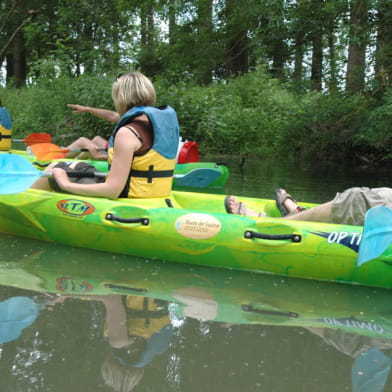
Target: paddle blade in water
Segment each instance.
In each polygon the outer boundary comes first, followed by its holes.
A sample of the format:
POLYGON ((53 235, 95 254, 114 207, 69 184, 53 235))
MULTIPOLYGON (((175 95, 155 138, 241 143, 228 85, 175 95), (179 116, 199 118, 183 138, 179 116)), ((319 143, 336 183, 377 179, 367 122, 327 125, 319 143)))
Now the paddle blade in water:
POLYGON ((21 156, 12 154, 0 154, 0 194, 12 194, 22 192, 31 186, 36 180, 44 175, 44 172, 35 169, 30 162, 21 156))
POLYGON ((382 254, 392 242, 392 211, 390 208, 383 206, 378 206, 370 209, 366 213, 363 232, 357 260, 357 266, 364 264, 366 262, 376 258, 382 254))

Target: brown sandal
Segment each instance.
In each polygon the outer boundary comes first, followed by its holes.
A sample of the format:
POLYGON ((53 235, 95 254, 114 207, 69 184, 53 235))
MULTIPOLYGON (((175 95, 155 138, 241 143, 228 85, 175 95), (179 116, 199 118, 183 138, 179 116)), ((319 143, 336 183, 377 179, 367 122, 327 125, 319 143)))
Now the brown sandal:
POLYGON ((296 205, 297 201, 289 194, 282 188, 277 188, 275 191, 275 196, 276 204, 278 208, 282 215, 283 216, 285 216, 305 210, 305 208, 297 205, 296 209, 296 211, 289 212, 285 206, 284 207, 284 202, 288 199, 292 200, 296 205), (282 195, 281 191, 284 190, 286 195, 282 195))

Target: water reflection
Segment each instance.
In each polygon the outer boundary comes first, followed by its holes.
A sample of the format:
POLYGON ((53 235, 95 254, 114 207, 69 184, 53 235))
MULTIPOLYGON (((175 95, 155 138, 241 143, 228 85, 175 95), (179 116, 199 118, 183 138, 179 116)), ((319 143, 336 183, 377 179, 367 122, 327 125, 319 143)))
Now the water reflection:
POLYGON ((187 266, 76 249, 0 235, 0 332, 1 374, 5 375, 5 391, 96 390, 131 391, 198 391, 202 390, 251 391, 264 387, 270 390, 319 390, 387 391, 391 386, 390 376, 392 339, 391 292, 387 290, 297 280, 233 271, 187 266))

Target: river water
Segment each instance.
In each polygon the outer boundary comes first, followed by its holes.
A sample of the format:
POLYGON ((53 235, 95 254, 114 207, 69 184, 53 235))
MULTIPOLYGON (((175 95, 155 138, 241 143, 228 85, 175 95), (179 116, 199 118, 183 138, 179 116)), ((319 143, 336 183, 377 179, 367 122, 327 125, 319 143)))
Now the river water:
MULTIPOLYGON (((392 390, 392 378, 389 374, 392 362, 392 291, 292 279, 233 271, 198 267, 91 251, 0 235, 0 368, 2 392, 92 391, 183 392, 209 391, 242 392, 258 391, 279 392, 335 391, 374 392, 392 390)), ((329 200, 336 192, 351 186, 390 186, 390 170, 335 166, 317 163, 296 163, 281 161, 248 161, 241 172, 235 159, 226 157, 225 161, 230 170, 230 178, 222 193, 273 198, 276 186, 283 186, 298 200, 317 202, 329 200)))

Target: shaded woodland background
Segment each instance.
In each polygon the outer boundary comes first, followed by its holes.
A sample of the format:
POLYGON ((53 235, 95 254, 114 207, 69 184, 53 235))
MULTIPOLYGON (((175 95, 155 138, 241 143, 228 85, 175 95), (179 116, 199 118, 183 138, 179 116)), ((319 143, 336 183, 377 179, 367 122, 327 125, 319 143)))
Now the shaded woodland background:
POLYGON ((1 98, 13 117, 15 135, 25 136, 32 132, 49 132, 62 144, 79 135, 110 134, 111 126, 88 115, 71 114, 65 103, 74 103, 113 108, 110 94, 111 84, 118 73, 137 68, 153 79, 158 92, 159 104, 168 103, 178 111, 183 137, 198 141, 202 152, 238 154, 244 161, 248 156, 297 155, 332 161, 351 160, 368 166, 392 162, 392 90, 390 84, 392 68, 392 2, 388 0, 159 0, 66 0, 41 2, 34 0, 3 0, 0 4, 0 60, 3 66, 1 98))

